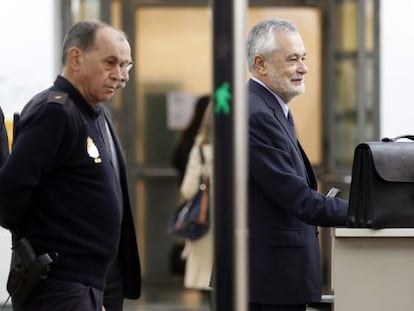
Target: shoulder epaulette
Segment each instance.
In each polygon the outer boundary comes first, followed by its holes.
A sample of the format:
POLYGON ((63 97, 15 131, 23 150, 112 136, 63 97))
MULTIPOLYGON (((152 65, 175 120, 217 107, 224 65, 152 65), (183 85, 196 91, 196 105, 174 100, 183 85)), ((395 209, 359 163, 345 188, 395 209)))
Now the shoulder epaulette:
POLYGON ((65 103, 68 96, 68 94, 64 92, 56 91, 52 91, 54 92, 51 92, 48 98, 47 103, 56 103, 61 104, 63 105, 65 103))

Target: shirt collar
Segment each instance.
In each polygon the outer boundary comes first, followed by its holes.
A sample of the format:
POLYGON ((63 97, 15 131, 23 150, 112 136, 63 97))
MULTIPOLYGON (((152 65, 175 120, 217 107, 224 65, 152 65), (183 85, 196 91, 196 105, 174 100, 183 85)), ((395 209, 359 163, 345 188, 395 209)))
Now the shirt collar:
POLYGON ((275 93, 269 88, 260 80, 254 77, 251 77, 251 79, 258 83, 268 90, 276 99, 282 109, 283 112, 286 118, 287 118, 289 110, 289 109, 288 105, 284 102, 282 98, 275 93))

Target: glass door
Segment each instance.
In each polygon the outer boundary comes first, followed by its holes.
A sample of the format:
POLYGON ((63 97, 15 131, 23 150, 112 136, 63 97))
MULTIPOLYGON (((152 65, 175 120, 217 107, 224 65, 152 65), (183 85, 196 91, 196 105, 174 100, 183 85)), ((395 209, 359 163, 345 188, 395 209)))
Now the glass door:
MULTIPOLYGON (((162 284, 176 281, 178 276, 171 274, 171 262, 172 250, 177 241, 166 234, 166 226, 168 218, 180 199, 178 190, 177 173, 171 164, 171 156, 183 128, 176 119, 173 114, 181 98, 187 102, 201 95, 211 94, 212 82, 212 26, 211 11, 206 1, 160 1, 155 4, 149 1, 122 2, 122 22, 133 45, 134 53, 134 75, 128 87, 123 91, 119 127, 128 151, 132 177, 131 182, 135 200, 137 224, 142 256, 144 278, 147 283, 162 284)), ((320 8, 313 6, 304 6, 302 1, 284 1, 283 6, 253 0, 249 9, 246 30, 261 19, 276 17, 292 20, 299 28, 306 43, 310 72, 307 76, 307 93, 295 99, 292 105, 298 125, 298 133, 314 165, 319 166, 322 161, 322 98, 321 94, 322 84, 321 56, 322 52, 322 14, 320 8)), ((178 286, 182 287, 182 281, 179 277, 178 286)))

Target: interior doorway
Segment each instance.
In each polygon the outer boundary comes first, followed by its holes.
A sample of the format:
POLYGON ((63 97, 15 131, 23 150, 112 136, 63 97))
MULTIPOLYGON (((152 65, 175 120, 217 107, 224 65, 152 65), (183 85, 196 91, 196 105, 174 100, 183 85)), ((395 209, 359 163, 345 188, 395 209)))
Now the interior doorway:
MULTIPOLYGON (((166 234, 166 225, 171 212, 180 200, 178 191, 177 174, 171 165, 171 156, 183 127, 174 125, 172 113, 175 100, 181 96, 187 100, 205 94, 211 94, 212 84, 212 19, 210 7, 189 1, 160 1, 154 4, 147 1, 135 1, 132 8, 130 3, 128 10, 122 14, 123 24, 134 26, 128 30, 134 46, 134 90, 126 103, 122 103, 122 110, 128 111, 129 119, 132 124, 121 125, 127 138, 130 157, 134 163, 130 163, 133 174, 132 189, 135 194, 137 229, 140 242, 144 280, 150 287, 157 286, 172 285, 182 286, 182 280, 171 272, 172 248, 177 241, 166 234), (133 131, 125 132, 133 126, 133 131)), ((322 13, 320 7, 305 5, 300 1, 285 1, 284 6, 253 1, 248 11, 247 29, 261 19, 276 17, 288 19, 294 22, 301 31, 307 49, 309 72, 306 78, 307 93, 291 102, 298 125, 298 133, 314 165, 319 166, 322 160, 321 126, 322 122, 321 104, 322 58, 322 13)))

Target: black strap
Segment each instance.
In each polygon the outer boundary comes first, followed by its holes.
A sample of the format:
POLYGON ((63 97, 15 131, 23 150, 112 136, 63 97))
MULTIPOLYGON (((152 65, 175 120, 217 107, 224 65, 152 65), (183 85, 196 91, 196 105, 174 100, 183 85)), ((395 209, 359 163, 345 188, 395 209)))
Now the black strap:
POLYGON ((386 137, 381 139, 382 142, 395 142, 400 139, 409 139, 413 141, 414 141, 414 135, 400 135, 402 136, 397 136, 393 138, 388 138, 386 137))
POLYGON ((290 110, 289 110, 287 115, 287 119, 290 126, 293 134, 296 135, 295 132, 295 127, 292 114, 290 110))
POLYGON ((203 152, 202 145, 199 146, 199 151, 201 162, 204 166, 205 163, 205 157, 203 152))

